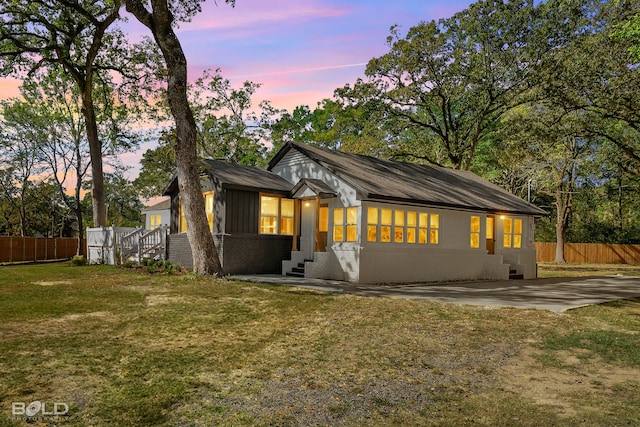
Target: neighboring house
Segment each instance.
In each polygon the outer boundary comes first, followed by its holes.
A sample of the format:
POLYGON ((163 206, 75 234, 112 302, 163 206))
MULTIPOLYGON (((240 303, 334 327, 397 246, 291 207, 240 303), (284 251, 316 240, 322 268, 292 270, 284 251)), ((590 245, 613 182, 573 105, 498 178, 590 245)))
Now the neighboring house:
POLYGON ((162 225, 170 225, 170 214, 171 200, 167 199, 151 206, 146 207, 141 211, 145 217, 145 230, 153 230, 158 227, 162 225))
MULTIPOLYGON (((546 212, 469 172, 387 160, 289 143, 277 153, 266 170, 216 161, 206 161, 204 189, 210 223, 225 273, 282 273, 363 283, 385 283, 483 279, 532 278, 536 277, 536 257, 534 245, 534 218, 546 212)), ((186 234, 171 234, 169 238, 169 259, 189 267, 191 256, 186 234)), ((175 179, 166 189, 165 194, 171 196, 171 232, 184 232, 177 183, 175 179)))

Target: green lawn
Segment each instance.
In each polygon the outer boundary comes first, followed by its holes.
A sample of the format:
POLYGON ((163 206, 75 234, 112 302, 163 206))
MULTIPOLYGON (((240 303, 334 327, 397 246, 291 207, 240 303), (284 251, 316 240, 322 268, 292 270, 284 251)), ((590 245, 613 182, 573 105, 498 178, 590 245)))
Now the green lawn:
POLYGON ((56 418, 37 412, 30 425, 96 426, 109 425, 147 426, 245 426, 327 425, 374 426, 438 425, 533 426, 640 425, 640 301, 624 301, 557 314, 540 310, 495 309, 400 299, 332 295, 295 288, 261 285, 182 275, 153 275, 106 266, 74 267, 66 263, 0 267, 0 426, 25 425, 24 416, 12 417, 12 403, 43 402, 48 412, 56 401, 68 405, 69 412, 56 418))

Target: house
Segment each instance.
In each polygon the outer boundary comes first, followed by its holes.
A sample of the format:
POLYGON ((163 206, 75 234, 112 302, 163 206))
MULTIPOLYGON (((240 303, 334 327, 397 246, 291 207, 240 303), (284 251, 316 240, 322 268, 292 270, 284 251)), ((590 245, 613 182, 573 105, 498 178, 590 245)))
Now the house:
POLYGON ((145 217, 144 220, 145 224, 144 228, 147 230, 153 230, 162 225, 169 225, 170 219, 170 210, 171 202, 169 198, 157 203, 142 209, 142 213, 145 217))
MULTIPOLYGON (((502 279, 513 277, 534 278, 536 274, 536 257, 534 245, 534 218, 547 213, 470 172, 394 161, 323 149, 307 145, 289 143, 278 152, 265 170, 210 160, 206 162, 203 187, 211 229, 226 273, 278 273, 365 283, 417 282, 447 280, 502 279)), ((191 261, 181 213, 177 183, 175 179, 164 192, 171 197, 171 234, 169 238, 169 259, 189 267, 191 261)))

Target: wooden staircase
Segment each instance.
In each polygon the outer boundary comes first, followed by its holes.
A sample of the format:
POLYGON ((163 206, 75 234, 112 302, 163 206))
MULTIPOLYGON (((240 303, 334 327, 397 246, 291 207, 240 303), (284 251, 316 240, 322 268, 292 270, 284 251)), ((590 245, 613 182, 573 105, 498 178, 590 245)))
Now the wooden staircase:
POLYGON ((123 263, 128 260, 140 263, 143 258, 162 259, 166 259, 166 237, 168 233, 168 226, 161 226, 153 230, 146 230, 139 228, 128 234, 121 237, 119 244, 120 262, 123 263))

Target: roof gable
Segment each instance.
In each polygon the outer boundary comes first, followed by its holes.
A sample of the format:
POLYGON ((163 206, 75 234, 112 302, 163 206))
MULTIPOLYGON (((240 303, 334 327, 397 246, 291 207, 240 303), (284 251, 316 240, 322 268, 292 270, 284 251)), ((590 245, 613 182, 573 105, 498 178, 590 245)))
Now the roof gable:
POLYGON ((470 172, 439 167, 387 160, 361 155, 324 149, 312 146, 290 143, 277 154, 269 165, 269 169, 273 168, 289 150, 296 150, 326 168, 346 181, 356 189, 362 199, 395 201, 456 208, 479 210, 491 212, 516 213, 534 215, 546 215, 546 212, 470 172))

